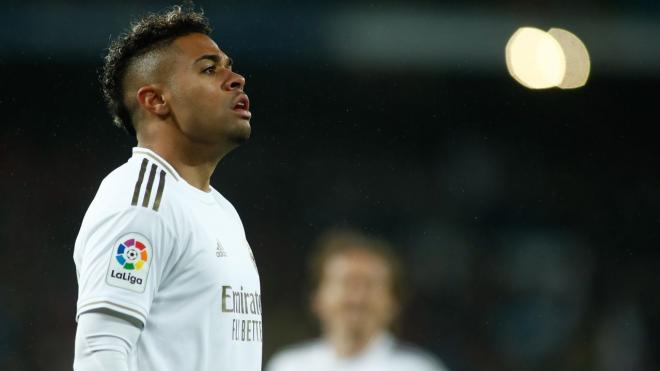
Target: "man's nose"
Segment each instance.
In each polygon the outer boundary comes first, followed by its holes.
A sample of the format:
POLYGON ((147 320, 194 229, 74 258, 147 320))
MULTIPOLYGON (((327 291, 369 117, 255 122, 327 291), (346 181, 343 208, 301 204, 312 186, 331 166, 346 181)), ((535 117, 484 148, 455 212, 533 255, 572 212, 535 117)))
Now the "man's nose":
POLYGON ((231 71, 230 70, 230 75, 228 79, 226 80, 224 85, 223 87, 224 89, 229 91, 238 90, 244 90, 244 89, 246 82, 245 78, 241 75, 235 72, 231 71))

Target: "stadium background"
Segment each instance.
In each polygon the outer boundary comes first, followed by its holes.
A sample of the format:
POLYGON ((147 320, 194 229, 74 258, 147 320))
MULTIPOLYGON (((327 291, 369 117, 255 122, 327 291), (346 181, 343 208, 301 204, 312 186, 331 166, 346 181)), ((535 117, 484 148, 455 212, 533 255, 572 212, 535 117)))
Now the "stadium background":
MULTIPOLYGON (((659 340, 660 282, 657 271, 660 225, 660 151, 656 134, 660 73, 660 1, 550 1, 379 1, 263 2, 199 1, 215 26, 214 37, 246 77, 253 110, 253 139, 221 162, 212 184, 234 203, 242 218, 261 272, 265 325, 264 360, 283 345, 315 335, 315 324, 308 313, 304 283, 306 256, 315 237, 329 226, 355 226, 392 240, 407 267, 410 299, 400 322, 401 336, 435 353, 453 370, 657 370, 660 362, 653 350, 659 340), (508 36, 523 25, 566 28, 580 36, 590 50, 593 68, 587 87, 572 91, 528 91, 507 75, 503 51, 508 36)), ((71 370, 76 287, 72 248, 81 219, 102 177, 129 157, 133 140, 112 126, 101 99, 96 76, 104 46, 137 15, 170 3, 151 1, 3 1, 0 26, 0 370, 71 370)))

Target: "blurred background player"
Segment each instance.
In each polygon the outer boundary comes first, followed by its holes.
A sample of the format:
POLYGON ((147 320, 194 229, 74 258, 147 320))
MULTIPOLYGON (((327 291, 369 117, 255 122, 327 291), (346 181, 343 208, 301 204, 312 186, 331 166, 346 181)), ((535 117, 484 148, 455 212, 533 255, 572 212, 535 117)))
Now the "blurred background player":
POLYGON ((320 322, 321 338, 288 348, 274 355, 267 367, 267 371, 370 371, 445 371, 444 366, 430 354, 412 346, 403 344, 394 337, 389 329, 401 308, 403 291, 401 266, 386 242, 352 230, 336 230, 325 233, 320 239, 309 264, 312 288, 311 303, 312 311, 320 322))

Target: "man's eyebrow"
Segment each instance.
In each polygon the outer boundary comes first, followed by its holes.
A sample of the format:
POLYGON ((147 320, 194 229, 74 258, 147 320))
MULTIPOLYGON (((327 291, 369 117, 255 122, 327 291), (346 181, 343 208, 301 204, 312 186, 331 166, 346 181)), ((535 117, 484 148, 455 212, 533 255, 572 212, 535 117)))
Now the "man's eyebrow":
POLYGON ((233 64, 233 60, 231 58, 227 57, 223 58, 218 55, 212 54, 208 54, 200 57, 194 61, 195 64, 203 60, 209 60, 217 64, 221 64, 223 68, 231 68, 233 64))

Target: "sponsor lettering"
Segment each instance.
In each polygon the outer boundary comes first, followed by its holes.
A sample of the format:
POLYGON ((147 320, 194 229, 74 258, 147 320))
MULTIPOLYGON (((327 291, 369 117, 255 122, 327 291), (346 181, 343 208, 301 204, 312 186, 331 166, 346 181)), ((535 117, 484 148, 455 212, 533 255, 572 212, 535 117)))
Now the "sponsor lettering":
POLYGON ((255 341, 260 343, 262 340, 262 321, 256 320, 248 320, 232 319, 232 340, 236 341, 249 342, 255 341))
POLYGON ((261 302, 261 295, 257 292, 245 291, 242 286, 238 291, 234 289, 230 286, 224 285, 221 290, 222 300, 222 312, 237 315, 236 318, 232 318, 231 337, 233 341, 248 342, 262 342, 262 326, 261 315, 262 311, 261 302), (258 316, 258 319, 243 319, 247 316, 258 316))
POLYGON ((129 272, 116 272, 113 268, 111 271, 110 277, 126 281, 131 284, 134 284, 141 285, 143 282, 142 278, 141 278, 134 276, 129 272))
POLYGON ((222 311, 226 313, 252 314, 261 315, 261 298, 260 293, 244 291, 242 286, 239 290, 233 290, 231 286, 222 286, 222 311))

